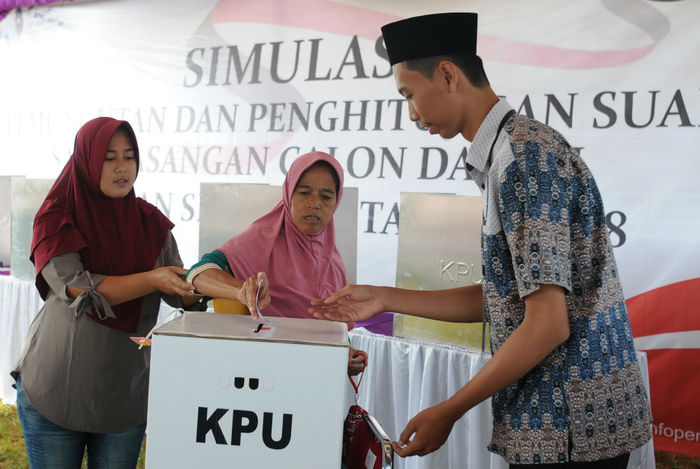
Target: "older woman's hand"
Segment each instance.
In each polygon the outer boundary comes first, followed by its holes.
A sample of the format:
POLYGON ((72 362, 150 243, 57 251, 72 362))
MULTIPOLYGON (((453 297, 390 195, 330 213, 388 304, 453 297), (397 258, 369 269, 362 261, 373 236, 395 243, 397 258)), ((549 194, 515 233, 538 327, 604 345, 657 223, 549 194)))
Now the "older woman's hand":
POLYGON ((260 271, 256 276, 252 276, 245 280, 241 286, 240 286, 237 298, 240 302, 247 306, 253 319, 258 320, 259 316, 256 309, 256 295, 257 297, 257 303, 259 308, 262 309, 270 304, 269 287, 269 283, 265 273, 260 271), (260 291, 258 295, 258 286, 260 283, 260 291))
POLYGON ((349 347, 348 370, 348 374, 351 376, 355 376, 363 372, 367 364, 367 356, 366 352, 349 347))

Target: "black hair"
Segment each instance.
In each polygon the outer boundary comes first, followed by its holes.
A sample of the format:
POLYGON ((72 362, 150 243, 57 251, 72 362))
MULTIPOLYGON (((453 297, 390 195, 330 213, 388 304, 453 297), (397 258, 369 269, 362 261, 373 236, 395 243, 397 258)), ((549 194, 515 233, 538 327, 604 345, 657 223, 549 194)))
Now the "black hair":
POLYGON ((137 167, 137 172, 140 166, 140 153, 139 151, 135 133, 132 126, 126 121, 123 121, 115 130, 115 135, 117 131, 122 130, 126 134, 129 139, 131 144, 133 147, 134 153, 136 157, 137 167))
POLYGON ((320 160, 311 165, 305 172, 314 167, 326 167, 330 172, 334 180, 336 189, 336 195, 339 191, 340 187, 340 180, 335 168, 331 164, 326 161, 320 160))
POLYGON ((131 145, 137 146, 137 143, 135 133, 132 128, 130 124, 126 121, 124 121, 115 129, 115 133, 120 130, 124 131, 131 141, 131 145))
POLYGON ((466 54, 449 54, 415 59, 410 59, 403 62, 409 70, 414 70, 419 72, 427 78, 432 78, 439 63, 446 60, 455 64, 465 75, 471 84, 479 89, 490 85, 484 69, 482 60, 478 55, 466 54))

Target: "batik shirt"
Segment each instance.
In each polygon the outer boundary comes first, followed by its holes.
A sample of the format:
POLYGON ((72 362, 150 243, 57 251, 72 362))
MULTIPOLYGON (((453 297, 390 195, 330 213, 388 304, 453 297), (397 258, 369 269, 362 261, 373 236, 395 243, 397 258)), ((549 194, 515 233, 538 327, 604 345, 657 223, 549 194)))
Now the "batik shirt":
POLYGON ((484 318, 489 321, 492 352, 496 352, 523 321, 525 312, 524 298, 546 284, 558 285, 564 288, 571 336, 525 376, 492 397, 493 433, 489 450, 501 454, 511 464, 559 463, 569 461, 592 461, 614 457, 644 444, 650 437, 650 408, 636 356, 627 313, 606 224, 601 197, 592 175, 579 155, 556 130, 525 116, 515 115, 507 119, 500 133, 498 127, 511 106, 502 99, 489 113, 474 139, 467 157, 468 168, 472 177, 482 190, 484 211, 482 243, 484 318), (487 161, 493 143, 492 162, 487 161))

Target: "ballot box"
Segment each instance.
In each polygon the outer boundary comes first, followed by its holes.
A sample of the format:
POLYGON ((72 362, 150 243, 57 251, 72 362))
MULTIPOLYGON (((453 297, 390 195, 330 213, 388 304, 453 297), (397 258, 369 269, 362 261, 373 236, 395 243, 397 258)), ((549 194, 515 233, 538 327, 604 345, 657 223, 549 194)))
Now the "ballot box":
POLYGON ((312 319, 272 318, 277 327, 259 329, 251 317, 203 312, 188 312, 156 329, 152 335, 150 381, 148 411, 146 469, 221 469, 340 468, 343 422, 347 412, 346 395, 348 344, 346 324, 312 319))

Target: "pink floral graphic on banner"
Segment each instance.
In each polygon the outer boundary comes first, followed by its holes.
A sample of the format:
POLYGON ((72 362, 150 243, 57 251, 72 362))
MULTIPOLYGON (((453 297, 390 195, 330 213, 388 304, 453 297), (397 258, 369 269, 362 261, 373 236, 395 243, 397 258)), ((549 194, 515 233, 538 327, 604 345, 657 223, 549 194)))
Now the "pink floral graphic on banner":
MULTIPOLYGON (((667 33, 668 21, 661 13, 637 0, 622 2, 604 2, 604 6, 614 14, 639 27, 653 39, 653 43, 647 46, 623 50, 589 50, 565 48, 509 40, 480 33, 478 41, 478 53, 492 61, 566 69, 599 68, 620 66, 640 59, 653 50, 656 43, 667 33)), ((322 0, 298 0, 282 2, 264 2, 253 0, 221 0, 213 10, 212 19, 213 23, 235 22, 261 23, 300 28, 344 35, 355 35, 362 39, 375 40, 380 34, 380 28, 383 24, 401 19, 396 16, 364 8, 322 0)))
POLYGON ((55 3, 61 0, 0 0, 0 21, 8 14, 11 9, 18 8, 28 6, 41 5, 51 3, 55 3))

